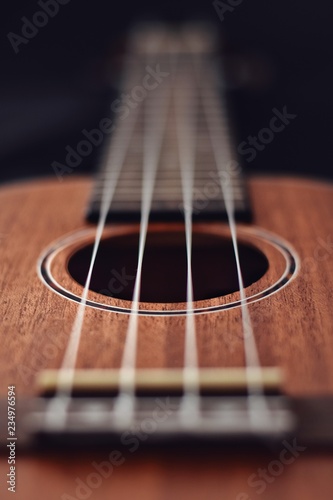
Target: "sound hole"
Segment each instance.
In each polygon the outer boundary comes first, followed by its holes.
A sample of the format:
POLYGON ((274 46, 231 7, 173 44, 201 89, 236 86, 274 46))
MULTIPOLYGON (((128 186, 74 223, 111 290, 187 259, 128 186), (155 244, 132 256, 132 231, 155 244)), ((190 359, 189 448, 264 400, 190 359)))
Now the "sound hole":
MULTIPOLYGON (((141 302, 173 303, 178 302, 186 302, 186 261, 185 240, 183 232, 155 232, 148 233, 142 272, 141 302)), ((227 295, 238 290, 238 283, 234 252, 230 239, 216 235, 197 232, 193 234, 192 270, 193 276, 194 300, 204 300, 227 295)), ((93 274, 90 289, 100 294, 126 300, 132 300, 137 265, 138 251, 138 234, 127 234, 106 239, 102 241, 99 249, 93 274)), ((248 243, 240 242, 239 249, 244 285, 248 286, 257 281, 268 271, 268 261, 264 254, 256 248, 248 243)), ((93 245, 87 245, 74 253, 70 258, 68 264, 69 274, 84 287, 92 253, 93 245)))

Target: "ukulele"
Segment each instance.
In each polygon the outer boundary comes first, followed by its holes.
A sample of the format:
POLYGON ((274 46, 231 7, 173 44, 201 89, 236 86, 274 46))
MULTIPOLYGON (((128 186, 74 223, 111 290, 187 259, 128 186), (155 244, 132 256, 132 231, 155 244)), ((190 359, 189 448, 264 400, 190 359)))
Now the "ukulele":
MULTIPOLYGON (((52 179, 4 185, 0 190, 2 209, 0 217, 2 275, 1 330, 1 498, 38 499, 227 499, 330 499, 332 494, 333 392, 332 287, 332 186, 321 182, 288 177, 245 177, 236 154, 250 145, 235 146, 230 129, 225 79, 213 32, 205 26, 185 25, 177 30, 159 26, 139 28, 130 37, 118 99, 111 102, 112 116, 101 119, 98 130, 85 131, 85 138, 74 148, 69 148, 66 165, 55 166, 65 182, 52 179), (104 142, 97 179, 69 175, 76 161, 104 142)), ((258 136, 263 142, 290 125, 292 116, 283 109, 274 109, 270 126, 258 136)))

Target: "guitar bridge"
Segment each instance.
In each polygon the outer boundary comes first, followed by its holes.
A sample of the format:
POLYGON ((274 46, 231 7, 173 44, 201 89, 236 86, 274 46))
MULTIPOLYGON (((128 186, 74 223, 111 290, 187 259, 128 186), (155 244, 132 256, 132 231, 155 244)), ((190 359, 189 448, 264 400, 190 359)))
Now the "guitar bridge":
POLYGON ((260 442, 266 444, 274 444, 295 434, 295 420, 287 399, 282 396, 271 396, 265 398, 266 407, 264 412, 258 408, 258 412, 251 418, 248 397, 200 397, 199 417, 194 419, 190 410, 186 411, 183 407, 183 398, 165 396, 163 397, 137 397, 135 401, 135 409, 129 420, 127 418, 119 419, 116 408, 116 398, 72 398, 66 410, 66 417, 61 419, 61 426, 55 414, 49 416, 50 400, 43 398, 36 400, 33 408, 25 420, 25 427, 33 437, 35 445, 47 449, 64 446, 68 448, 87 447, 109 447, 113 445, 124 446, 130 445, 134 438, 144 441, 146 445, 178 445, 185 442, 196 443, 215 443, 219 442, 242 443, 260 442))

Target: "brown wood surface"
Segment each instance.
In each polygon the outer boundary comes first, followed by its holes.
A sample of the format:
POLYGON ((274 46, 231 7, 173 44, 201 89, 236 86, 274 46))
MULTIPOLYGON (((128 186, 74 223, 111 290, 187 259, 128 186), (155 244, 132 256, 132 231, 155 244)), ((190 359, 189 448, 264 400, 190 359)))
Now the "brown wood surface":
MULTIPOLYGON (((333 393, 333 315, 332 300, 333 278, 333 231, 331 218, 333 211, 333 189, 328 185, 293 179, 261 178, 250 182, 256 225, 269 230, 284 238, 294 246, 301 258, 301 271, 294 281, 276 294, 250 305, 261 362, 265 366, 282 366, 286 375, 285 391, 292 394, 333 393)), ((91 183, 83 177, 60 183, 50 180, 3 187, 0 192, 1 274, 1 349, 0 386, 1 396, 6 395, 7 385, 15 384, 18 397, 34 395, 34 376, 43 368, 58 368, 78 306, 47 289, 37 276, 36 263, 41 252, 54 240, 84 226, 83 215, 91 183)), ((249 476, 279 457, 268 455, 239 454, 228 451, 202 452, 185 457, 177 453, 143 455, 140 450, 132 454, 125 452, 125 463, 120 466, 87 498, 200 499, 248 499, 238 494, 248 492, 249 498, 292 499, 332 498, 333 483, 332 474, 333 461, 331 456, 317 456, 304 452, 266 487, 262 495, 257 495, 256 488, 246 485, 249 476)), ((18 480, 16 499, 56 499, 66 492, 75 498, 75 477, 84 479, 93 471, 92 462, 105 459, 102 453, 84 456, 20 457, 17 467, 18 480)), ((196 317, 200 366, 239 366, 244 362, 239 308, 196 317)), ((119 368, 129 316, 88 309, 79 354, 78 367, 119 368)), ((163 318, 141 317, 139 326, 138 367, 181 367, 183 358, 184 318, 163 318)), ((1 498, 11 498, 5 487, 7 463, 2 458, 0 469, 1 498)), ((273 274, 281 264, 271 254, 269 272, 273 274)), ((219 231, 218 227, 211 225, 210 230, 219 231)), ((69 279, 64 268, 64 281, 69 279)))

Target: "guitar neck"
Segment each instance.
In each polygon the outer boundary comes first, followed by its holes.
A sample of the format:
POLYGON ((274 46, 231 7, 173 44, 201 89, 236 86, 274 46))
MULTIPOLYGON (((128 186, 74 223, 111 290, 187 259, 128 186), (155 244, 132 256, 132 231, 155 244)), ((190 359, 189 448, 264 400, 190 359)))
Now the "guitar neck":
POLYGON ((227 220, 227 216, 221 182, 225 184, 233 201, 236 220, 247 222, 251 220, 251 213, 244 176, 233 146, 228 121, 224 80, 215 47, 214 36, 207 37, 207 30, 188 28, 180 32, 168 31, 162 28, 158 31, 140 30, 134 33, 131 39, 125 66, 123 85, 119 97, 111 106, 114 112, 114 132, 101 157, 99 170, 87 213, 87 220, 94 223, 99 220, 104 189, 113 182, 115 191, 108 213, 107 221, 139 221, 145 189, 143 172, 153 160, 157 163, 156 173, 150 211, 150 221, 168 220, 172 221, 183 220, 184 212, 184 203, 181 174, 182 141, 191 141, 191 159, 187 168, 193 170, 193 220, 227 220), (119 175, 115 174, 119 167, 119 175))

